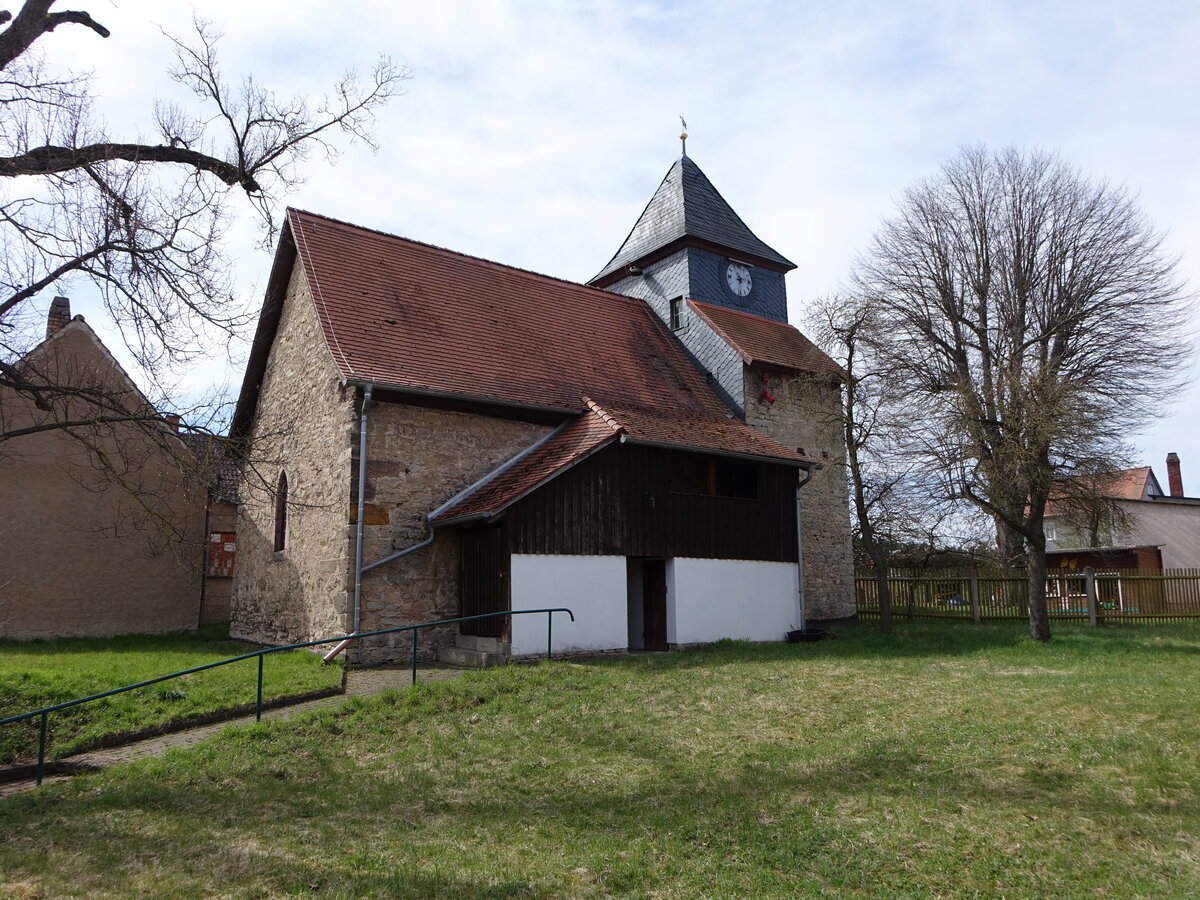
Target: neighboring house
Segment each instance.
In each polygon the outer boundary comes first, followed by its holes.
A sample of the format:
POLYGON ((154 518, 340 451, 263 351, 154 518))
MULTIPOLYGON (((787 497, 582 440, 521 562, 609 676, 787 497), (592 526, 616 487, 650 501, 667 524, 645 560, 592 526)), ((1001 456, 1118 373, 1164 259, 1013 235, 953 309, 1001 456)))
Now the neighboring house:
POLYGON ((205 504, 204 490, 192 482, 190 455, 170 423, 161 419, 81 316, 71 318, 68 300, 55 298, 48 321, 46 339, 16 364, 17 372, 34 384, 72 386, 73 396, 45 392, 41 409, 28 393, 0 390, 0 421, 6 434, 29 431, 0 445, 0 637, 21 639, 167 632, 195 628, 200 620, 201 576, 199 563, 205 504), (137 420, 37 430, 41 425, 87 421, 98 416, 137 420), (88 397, 104 398, 99 406, 88 397))
POLYGON ((1073 568, 1091 567, 1118 569, 1200 568, 1200 498, 1184 496, 1179 457, 1171 452, 1166 461, 1169 492, 1164 492, 1151 467, 1146 466, 1068 482, 1059 496, 1048 505, 1046 523, 1050 567, 1073 568))
POLYGON ((236 560, 236 539, 238 494, 241 475, 235 452, 224 438, 205 434, 186 433, 179 435, 196 460, 198 481, 208 487, 204 530, 206 545, 199 621, 201 625, 229 622, 233 580, 236 560))
MULTIPOLYGON (((793 266, 755 237, 686 156, 674 165, 615 259, 587 287, 294 210, 286 217, 231 434, 246 445, 231 628, 234 636, 266 642, 295 641, 486 612, 568 606, 577 618, 554 622, 555 650, 659 649, 728 637, 778 641, 800 622, 800 591, 813 620, 854 614, 848 515, 838 423, 840 370, 785 321, 784 273, 793 266)), ((545 649, 545 617, 515 616, 422 633, 420 651, 479 660, 478 651, 539 652, 545 649)), ((405 655, 410 641, 406 636, 350 650, 360 662, 405 655)))

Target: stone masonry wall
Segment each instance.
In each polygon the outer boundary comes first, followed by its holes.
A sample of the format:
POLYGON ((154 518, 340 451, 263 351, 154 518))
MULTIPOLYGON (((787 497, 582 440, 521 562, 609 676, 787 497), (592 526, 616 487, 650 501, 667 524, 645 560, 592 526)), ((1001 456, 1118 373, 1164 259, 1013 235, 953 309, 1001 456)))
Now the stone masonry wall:
POLYGON ((852 551, 845 472, 845 450, 840 421, 840 388, 836 382, 809 374, 766 373, 746 366, 745 379, 746 422, 788 447, 820 460, 824 467, 813 472, 812 480, 801 490, 801 512, 807 616, 814 620, 841 618, 855 613, 852 551), (764 388, 776 398, 769 404, 762 396, 764 388))
POLYGON ((346 520, 346 500, 350 490, 352 436, 356 425, 355 389, 342 387, 328 353, 302 267, 293 268, 275 341, 263 379, 242 489, 237 531, 238 550, 231 610, 231 633, 234 637, 269 643, 283 643, 332 637, 349 632, 353 552, 346 520), (281 470, 288 476, 287 538, 284 551, 274 552, 275 490, 281 470))
MULTIPOLYGON (((460 412, 430 409, 393 403, 375 403, 369 411, 365 501, 364 563, 376 560, 422 541, 427 535, 424 517, 455 495, 550 432, 549 426, 460 412)), ((373 630, 457 616, 458 612, 459 542, 456 528, 439 530, 433 544, 366 574, 363 585, 363 630, 373 630)), ((407 658, 411 651, 411 636, 403 633, 374 640, 353 657, 356 662, 377 662, 407 658)), ((431 655, 441 643, 453 641, 454 629, 428 629, 419 633, 419 652, 423 657, 431 655)), ((355 480, 350 493, 349 522, 357 515, 355 480)))

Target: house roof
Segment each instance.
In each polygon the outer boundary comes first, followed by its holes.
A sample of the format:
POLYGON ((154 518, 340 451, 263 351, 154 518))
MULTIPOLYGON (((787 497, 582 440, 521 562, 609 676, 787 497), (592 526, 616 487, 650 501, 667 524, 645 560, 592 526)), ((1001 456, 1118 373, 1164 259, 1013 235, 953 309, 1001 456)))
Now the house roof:
POLYGON ((1143 544, 1139 545, 1120 545, 1079 548, 1047 548, 1046 556, 1065 556, 1092 553, 1111 553, 1135 551, 1141 549, 1161 549, 1166 544, 1143 544))
POLYGON ((845 377, 843 369, 792 325, 748 313, 689 299, 688 304, 731 347, 740 355, 746 364, 758 364, 777 368, 845 377))
POLYGON ((181 440, 190 450, 200 468, 200 473, 215 499, 237 504, 239 500, 241 473, 235 456, 231 450, 226 439, 215 435, 185 432, 179 435, 181 440))
POLYGON ((1163 494, 1151 467, 1146 466, 1094 475, 1083 475, 1060 479, 1055 492, 1046 505, 1046 516, 1061 514, 1068 511, 1072 498, 1106 498, 1118 500, 1151 500, 1163 494))
POLYGON ((749 255, 787 271, 797 266, 755 236, 693 161, 685 155, 673 164, 617 253, 591 282, 598 282, 674 242, 690 237, 749 255))
POLYGON ((1104 495, 1117 499, 1142 500, 1163 493, 1150 466, 1118 471, 1104 476, 1097 476, 1095 480, 1098 488, 1104 495))
POLYGON ((289 210, 231 434, 246 434, 279 317, 280 299, 294 261, 303 266, 331 360, 343 379, 416 395, 431 394, 498 405, 549 411, 563 419, 584 414, 587 397, 623 416, 628 435, 696 449, 765 457, 795 463, 810 461, 727 415, 727 410, 687 359, 677 341, 643 301, 487 261, 298 210, 289 210))
MULTIPOLYGON (((583 415, 568 422, 532 448, 468 488, 430 515, 431 522, 438 525, 497 513, 603 448, 619 440, 659 447, 713 452, 726 455, 754 458, 770 455, 774 441, 738 422, 717 423, 707 419, 696 421, 685 415, 663 415, 660 411, 625 407, 604 406, 586 397, 588 409, 583 415)), ((789 461, 796 465, 813 461, 796 453, 789 461)))

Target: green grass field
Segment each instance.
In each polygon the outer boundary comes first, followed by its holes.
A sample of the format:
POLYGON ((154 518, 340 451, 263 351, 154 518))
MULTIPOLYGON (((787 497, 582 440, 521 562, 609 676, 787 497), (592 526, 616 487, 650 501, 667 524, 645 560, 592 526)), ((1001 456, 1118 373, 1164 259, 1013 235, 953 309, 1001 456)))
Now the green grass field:
POLYGON ((821 644, 752 646, 735 643, 666 655, 491 670, 273 724, 234 728, 205 745, 0 801, 0 897, 125 896, 541 898, 950 897, 1059 898, 1200 897, 1200 628, 1188 624, 1096 630, 1059 628, 1051 645, 1033 645, 1017 625, 970 626, 902 623, 889 639, 860 624, 821 644))
MULTIPOLYGON (((199 632, 161 636, 137 635, 106 639, 69 639, 27 642, 0 641, 0 718, 74 699, 246 653, 254 648, 227 639, 228 627, 209 627, 199 632)), ((119 695, 49 716, 49 759, 57 758, 114 735, 254 702, 256 687, 256 662, 249 660, 119 695)), ((341 666, 321 666, 319 658, 307 653, 269 655, 264 667, 264 698, 311 692, 340 684, 341 666)), ((0 764, 36 756, 38 722, 34 721, 0 726, 0 764)))

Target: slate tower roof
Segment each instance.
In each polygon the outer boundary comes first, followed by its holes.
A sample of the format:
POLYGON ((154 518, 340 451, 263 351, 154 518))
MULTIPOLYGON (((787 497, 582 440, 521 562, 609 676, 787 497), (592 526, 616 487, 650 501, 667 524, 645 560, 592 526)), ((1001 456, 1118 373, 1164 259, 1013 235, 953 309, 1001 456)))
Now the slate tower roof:
POLYGON ((685 154, 673 164, 630 233, 612 259, 590 283, 602 286, 623 276, 629 265, 663 254, 688 243, 708 244, 743 253, 772 268, 782 271, 794 269, 795 265, 757 237, 734 211, 696 164, 685 154))

